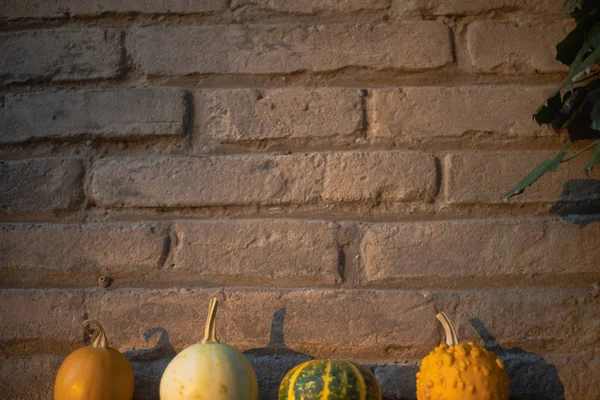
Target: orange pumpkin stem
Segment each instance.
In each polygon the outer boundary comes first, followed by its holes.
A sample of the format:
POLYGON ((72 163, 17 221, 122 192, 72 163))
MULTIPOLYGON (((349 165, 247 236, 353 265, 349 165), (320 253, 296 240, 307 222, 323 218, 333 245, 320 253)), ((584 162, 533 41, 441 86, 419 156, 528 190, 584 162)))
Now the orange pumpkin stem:
POLYGON ((102 325, 99 321, 95 320, 85 320, 82 325, 83 331, 92 336, 92 346, 97 349, 102 349, 106 350, 110 348, 110 346, 104 329, 102 325), (94 325, 97 329, 93 329, 94 325))
POLYGON ((443 327, 445 331, 446 341, 447 346, 454 346, 459 344, 459 339, 457 334, 449 319, 445 313, 443 312, 437 314, 436 317, 443 327))
POLYGON ((204 338, 201 343, 206 344, 212 344, 219 343, 219 341, 216 337, 216 315, 218 302, 217 298, 212 298, 209 305, 209 310, 207 319, 206 324, 204 338))

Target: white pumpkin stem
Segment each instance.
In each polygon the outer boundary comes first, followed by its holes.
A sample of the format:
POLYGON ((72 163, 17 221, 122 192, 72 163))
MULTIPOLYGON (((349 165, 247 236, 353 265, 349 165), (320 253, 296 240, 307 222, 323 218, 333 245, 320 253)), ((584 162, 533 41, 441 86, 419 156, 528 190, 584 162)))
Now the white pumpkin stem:
POLYGON ((92 337, 92 346, 97 349, 109 349, 110 347, 105 331, 102 325, 99 321, 95 320, 85 320, 82 325, 83 330, 92 337), (98 329, 93 329, 92 327, 96 327, 98 329))
POLYGON ((204 338, 201 343, 206 344, 210 344, 219 343, 219 341, 216 337, 216 315, 218 302, 217 298, 212 298, 209 305, 209 310, 207 319, 206 323, 205 332, 204 338))
POLYGON ((454 346, 459 344, 459 339, 457 334, 449 319, 445 313, 443 312, 437 314, 436 317, 443 327, 445 331, 446 341, 447 346, 454 346))

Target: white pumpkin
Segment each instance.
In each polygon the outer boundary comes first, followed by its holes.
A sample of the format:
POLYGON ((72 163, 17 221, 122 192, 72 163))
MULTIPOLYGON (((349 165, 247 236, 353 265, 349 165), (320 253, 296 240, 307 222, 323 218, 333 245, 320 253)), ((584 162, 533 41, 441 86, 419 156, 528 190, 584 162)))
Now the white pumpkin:
POLYGON ((215 321, 217 305, 217 299, 213 298, 210 303, 204 339, 200 342, 185 349, 176 356, 167 367, 162 377, 160 387, 160 400, 254 400, 258 399, 258 385, 256 375, 251 365, 241 352, 228 345, 219 343, 216 337, 216 325, 215 321))

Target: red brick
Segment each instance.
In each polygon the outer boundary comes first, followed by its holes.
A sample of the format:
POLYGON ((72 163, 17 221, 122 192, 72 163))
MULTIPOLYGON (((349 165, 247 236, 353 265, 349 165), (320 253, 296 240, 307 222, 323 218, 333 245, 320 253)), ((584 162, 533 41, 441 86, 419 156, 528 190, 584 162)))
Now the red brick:
POLYGON ((0 386, 2 389, 2 396, 5 399, 18 400, 45 400, 53 398, 53 389, 57 371, 63 359, 62 357, 52 356, 32 356, 34 357, 12 358, 0 358, 0 386))
POLYGON ((0 143, 18 142, 35 138, 63 138, 86 135, 110 138, 131 138, 136 139, 146 136, 185 135, 186 113, 186 95, 184 90, 178 89, 156 88, 154 89, 130 89, 79 91, 38 92, 22 94, 10 94, 4 96, 4 106, 0 111, 0 143))
POLYGON ((542 219, 477 220, 370 224, 366 225, 361 248, 364 279, 371 285, 403 287, 466 287, 555 284, 581 284, 600 279, 596 261, 600 253, 594 246, 600 239, 600 224, 590 224, 583 228, 560 220, 542 219))
POLYGON ((110 207, 118 206, 159 207, 178 207, 299 203, 314 201, 318 198, 323 167, 323 157, 319 155, 293 155, 289 156, 247 156, 192 158, 165 157, 157 158, 109 158, 98 161, 93 167, 93 177, 90 187, 92 196, 98 204, 110 207))
POLYGON ((73 0, 29 0, 25 1, 17 0, 5 0, 0 11, 0 17, 9 18, 52 18, 69 16, 87 16, 100 15, 104 13, 146 13, 150 14, 193 13, 199 13, 224 11, 227 5, 226 0, 130 0, 126 1, 110 0, 99 0, 92 2, 73 0))
MULTIPOLYGON (((600 366, 600 362, 593 354, 545 355, 526 353, 501 356, 504 361, 506 369, 511 379, 511 395, 520 398, 542 398, 593 399, 599 389, 600 381, 596 372, 600 366)), ((0 384, 6 397, 12 400, 44 400, 52 397, 53 380, 63 357, 53 356, 32 356, 34 357, 0 359, 0 384)), ((295 366, 309 359, 308 355, 274 351, 259 355, 247 354, 258 376, 260 399, 269 400, 276 398, 279 384, 284 375, 295 366)), ((367 366, 372 368, 381 385, 384 399, 412 399, 415 395, 415 375, 418 370, 418 364, 402 364, 380 363, 367 366)), ((159 400, 159 385, 161 376, 173 356, 157 359, 136 361, 132 362, 136 380, 134 400, 159 400)))
POLYGON ((361 92, 354 89, 303 89, 287 88, 266 90, 250 89, 206 90, 199 92, 196 98, 198 120, 202 121, 200 128, 201 133, 225 143, 252 141, 270 139, 298 139, 309 138, 313 139, 334 138, 345 139, 358 136, 362 128, 361 92))
POLYGON ((77 209, 83 199, 83 165, 81 161, 76 159, 29 159, 17 161, 0 161, 0 194, 0 208, 4 211, 19 211, 48 210, 53 211, 77 209))
POLYGON ((133 357, 143 358, 144 353, 157 354, 156 340, 172 344, 177 351, 201 339, 207 303, 210 297, 216 295, 222 300, 217 325, 218 335, 222 341, 244 350, 266 348, 274 315, 283 328, 284 344, 295 351, 321 357, 350 357, 359 359, 386 360, 401 358, 420 358, 442 340, 442 332, 435 319, 436 310, 446 310, 463 341, 479 341, 491 334, 505 350, 519 348, 528 352, 546 354, 566 354, 592 348, 600 338, 600 333, 590 328, 598 324, 598 299, 587 289, 535 288, 514 288, 467 291, 440 291, 423 295, 407 291, 300 290, 201 289, 88 291, 84 292, 2 290, 0 295, 5 306, 0 315, 4 328, 0 334, 0 342, 5 355, 53 354, 64 355, 81 345, 80 325, 84 314, 103 323, 114 347, 133 357), (154 330, 164 337, 149 337, 154 330))
POLYGON ((300 71, 329 71, 347 67, 391 68, 409 71, 439 68, 453 61, 452 49, 449 28, 440 22, 427 21, 386 24, 342 24, 302 26, 294 24, 282 25, 152 26, 139 28, 131 34, 129 47, 138 71, 152 75, 184 75, 196 73, 234 73, 257 74, 282 73, 300 71))
POLYGON ((81 293, 53 290, 44 291, 12 289, 8 290, 0 290, 0 324, 2 328, 0 332, 0 348, 7 356, 37 354, 46 354, 65 355, 82 345, 82 331, 81 324, 84 319, 84 298, 81 293))
POLYGON ((217 333, 221 341, 235 346, 243 350, 265 347, 269 341, 269 335, 273 314, 285 308, 283 326, 285 344, 295 351, 308 353, 316 357, 333 357, 358 356, 375 358, 385 356, 391 347, 398 357, 420 354, 433 347, 437 340, 435 312, 431 302, 427 298, 412 292, 383 292, 320 290, 246 290, 240 289, 224 290, 180 290, 143 291, 139 290, 100 292, 88 299, 87 304, 90 316, 106 322, 104 327, 111 332, 111 341, 121 350, 153 348, 142 339, 148 330, 159 327, 167 331, 169 340, 177 351, 202 339, 202 331, 209 298, 215 295, 222 299, 217 320, 217 333))
POLYGON ((556 52, 555 47, 566 35, 568 27, 561 22, 547 21, 524 22, 504 21, 487 21, 475 21, 468 28, 465 39, 472 66, 479 71, 486 72, 507 73, 526 72, 549 73, 565 72, 567 68, 555 59, 556 52))
POLYGON ((18 82, 24 82, 34 79, 41 79, 57 81, 66 81, 108 78, 115 78, 120 72, 122 57, 121 32, 111 29, 86 28, 80 30, 66 29, 8 32, 0 33, 0 46, 3 56, 0 60, 0 75, 5 83, 18 82))
POLYGON ((0 262, 3 266, 0 272, 1 286, 31 287, 36 286, 54 287, 97 286, 99 277, 107 275, 122 285, 141 279, 159 268, 165 247, 167 236, 166 229, 148 224, 97 224, 75 225, 33 224, 1 224, 0 229, 0 262))
POLYGON ((322 196, 323 200, 328 203, 339 202, 362 202, 366 201, 375 202, 425 201, 430 201, 434 198, 437 191, 435 158, 428 154, 416 152, 349 152, 328 154, 322 196))
POLYGON ((285 375, 296 366, 313 358, 309 355, 288 349, 273 349, 270 351, 267 349, 257 349, 259 350, 245 352, 246 357, 249 359, 257 376, 259 388, 259 399, 264 400, 273 399, 277 399, 279 386, 285 375))
POLYGON ((437 87, 412 87, 397 89, 375 89, 371 91, 367 102, 369 119, 369 137, 409 141, 413 139, 456 138, 467 136, 484 137, 498 134, 504 138, 548 136, 552 134, 548 128, 538 126, 530 117, 555 89, 553 86, 492 85, 487 86, 437 87))
POLYGON ((255 8, 288 13, 313 14, 331 12, 339 12, 348 13, 363 10, 377 10, 386 9, 390 7, 391 0, 314 0, 295 1, 279 0, 232 0, 232 8, 248 6, 255 8))
POLYGON ((457 331, 461 341, 482 342, 482 337, 490 339, 490 334, 502 348, 513 353, 524 352, 547 354, 563 354, 592 349, 600 341, 600 331, 594 328, 600 324, 600 317, 597 311, 600 304, 599 298, 594 296, 589 289, 566 289, 545 287, 547 288, 518 288, 453 292, 440 292, 435 295, 437 309, 441 311, 445 310, 457 331))
POLYGON ((183 282, 200 281, 204 284, 232 285, 243 286, 248 285, 303 286, 313 284, 333 285, 341 280, 338 270, 338 250, 335 238, 336 227, 332 223, 290 220, 246 220, 242 221, 178 222, 175 227, 177 239, 170 268, 159 273, 160 280, 171 279, 183 282))
POLYGON ((408 0, 408 8, 414 10, 418 10, 427 15, 457 15, 487 13, 491 11, 506 12, 512 12, 517 10, 536 13, 561 14, 563 7, 564 0, 489 0, 485 1, 475 0, 408 0))
MULTIPOLYGON (((446 200, 452 204, 501 204, 505 195, 542 161, 553 158, 557 152, 529 152, 505 152, 457 153, 446 156, 445 161, 446 178, 445 183, 446 200)), ((600 179, 600 169, 596 168, 587 176, 584 168, 589 158, 583 155, 577 159, 560 165, 557 171, 548 173, 531 186, 527 188, 523 194, 511 198, 510 203, 567 202, 574 202, 600 200, 599 194, 592 178, 600 179)))
POLYGON ((184 207, 262 204, 294 204, 313 203, 321 199, 326 203, 345 202, 369 202, 428 201, 432 199, 437 189, 434 157, 426 154, 413 152, 384 152, 362 153, 358 152, 277 156, 235 156, 196 158, 163 157, 159 158, 109 158, 98 161, 93 167, 91 193, 96 203, 110 207, 184 207))
MULTIPOLYGON (((592 353, 586 352, 584 348, 581 353, 574 356, 565 355, 553 356, 548 356, 546 360, 540 361, 538 357, 532 364, 538 367, 534 370, 540 370, 539 366, 542 365, 547 374, 540 377, 545 377, 549 375, 556 378, 558 374, 558 379, 553 381, 559 395, 561 394, 561 385, 564 389, 564 399, 592 399, 600 393, 600 377, 596 372, 600 366, 600 360, 598 356, 592 353)), ((527 381, 526 375, 527 369, 524 368, 520 370, 523 381, 527 381)))

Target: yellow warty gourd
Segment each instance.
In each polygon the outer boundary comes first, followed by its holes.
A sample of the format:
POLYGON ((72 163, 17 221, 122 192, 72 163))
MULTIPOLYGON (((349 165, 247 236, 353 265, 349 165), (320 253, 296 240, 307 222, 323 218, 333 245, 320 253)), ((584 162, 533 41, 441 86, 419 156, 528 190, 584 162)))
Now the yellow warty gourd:
POLYGON ((504 369, 503 362, 486 349, 471 342, 462 346, 454 329, 445 313, 441 313, 436 316, 444 327, 446 338, 446 344, 441 344, 422 360, 420 371, 417 374, 417 400, 507 400, 509 396, 509 378, 504 369))

